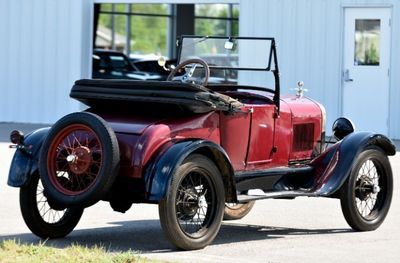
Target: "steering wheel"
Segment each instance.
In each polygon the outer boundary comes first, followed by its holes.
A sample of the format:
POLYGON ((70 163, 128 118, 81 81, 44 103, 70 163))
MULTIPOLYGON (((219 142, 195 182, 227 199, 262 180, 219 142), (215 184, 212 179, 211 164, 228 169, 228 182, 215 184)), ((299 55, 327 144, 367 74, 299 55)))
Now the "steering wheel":
POLYGON ((194 82, 198 84, 205 86, 207 85, 210 74, 210 70, 208 64, 203 60, 199 58, 192 58, 194 59, 189 59, 181 63, 174 68, 170 73, 167 78, 167 81, 172 81, 175 76, 178 72, 183 69, 187 72, 182 76, 178 76, 181 78, 179 80, 183 82, 194 82), (204 69, 204 79, 201 83, 197 83, 192 78, 193 74, 196 69, 197 65, 201 65, 204 69), (188 64, 189 65, 192 64, 192 66, 187 69, 188 64))

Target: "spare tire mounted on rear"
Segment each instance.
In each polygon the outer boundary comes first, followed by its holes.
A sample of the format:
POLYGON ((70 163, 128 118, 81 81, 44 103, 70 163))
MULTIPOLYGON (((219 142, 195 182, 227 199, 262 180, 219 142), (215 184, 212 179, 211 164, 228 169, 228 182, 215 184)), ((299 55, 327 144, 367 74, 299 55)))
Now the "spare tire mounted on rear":
POLYGON ((115 134, 107 122, 97 115, 86 112, 78 112, 67 115, 54 124, 44 142, 40 153, 39 168, 40 174, 47 198, 62 206, 80 206, 85 207, 93 204, 100 200, 113 184, 119 168, 119 151, 118 142, 115 134))

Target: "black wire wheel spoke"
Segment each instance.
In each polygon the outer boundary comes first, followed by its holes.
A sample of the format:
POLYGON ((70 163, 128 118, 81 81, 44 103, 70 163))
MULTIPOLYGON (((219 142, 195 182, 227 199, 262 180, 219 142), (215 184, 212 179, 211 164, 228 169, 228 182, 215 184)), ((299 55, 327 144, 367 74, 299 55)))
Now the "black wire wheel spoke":
POLYGON ((369 146, 363 151, 362 151, 356 159, 349 177, 340 190, 340 197, 342 210, 346 220, 353 229, 363 231, 374 230, 383 222, 388 212, 390 205, 392 196, 393 186, 392 172, 389 161, 385 153, 378 146, 369 146))
POLYGON ((186 159, 173 176, 172 182, 165 198, 162 199, 159 204, 159 210, 161 225, 169 240, 176 246, 182 249, 197 249, 202 248, 211 243, 215 237, 220 227, 222 220, 225 196, 223 182, 219 170, 211 160, 201 155, 193 154, 186 159))
POLYGON ((53 201, 49 200, 46 194, 46 190, 43 186, 38 173, 32 175, 29 183, 25 186, 20 188, 20 208, 24 220, 29 229, 36 235, 42 238, 59 238, 68 235, 78 223, 83 212, 83 208, 76 207, 72 208, 66 208, 53 201))
POLYGON ((40 215, 46 223, 51 224, 55 224, 59 222, 62 220, 67 210, 67 209, 60 210, 56 210, 51 207, 48 201, 46 196, 44 194, 44 190, 41 182, 39 179, 36 195, 36 201, 38 210, 40 214, 40 215))
MULTIPOLYGON (((207 216, 207 212, 212 214, 212 211, 207 209, 208 204, 207 199, 208 193, 211 188, 211 183, 207 180, 202 172, 191 172, 184 178, 179 186, 176 201, 176 216, 179 220, 179 224, 181 228, 186 234, 194 237, 201 233, 202 229, 208 225, 207 216)), ((214 196, 210 196, 209 199, 211 199, 210 205, 212 206, 215 198, 214 196)))
POLYGON ((355 200, 358 212, 361 216, 367 220, 371 220, 374 216, 376 209, 378 209, 377 204, 378 197, 381 187, 379 184, 379 174, 373 160, 367 159, 362 165, 359 171, 357 178, 355 190, 355 200))

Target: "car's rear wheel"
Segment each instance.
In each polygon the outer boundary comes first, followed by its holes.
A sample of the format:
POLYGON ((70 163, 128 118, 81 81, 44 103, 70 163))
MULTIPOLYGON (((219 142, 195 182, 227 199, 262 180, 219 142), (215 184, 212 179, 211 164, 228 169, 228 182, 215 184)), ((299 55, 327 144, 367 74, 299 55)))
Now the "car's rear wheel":
POLYGON ((182 165, 176 171, 171 180, 166 197, 161 200, 159 204, 159 212, 161 225, 167 237, 176 247, 186 250, 200 249, 205 247, 213 241, 219 230, 222 221, 225 196, 223 182, 219 170, 211 160, 201 155, 195 154, 188 157, 182 165))
POLYGON ((225 206, 223 219, 226 220, 237 220, 242 218, 248 214, 251 210, 253 207, 255 203, 255 201, 248 201, 250 202, 242 203, 225 203, 225 206))
POLYGON ((393 186, 392 170, 388 159, 384 152, 379 148, 375 146, 370 146, 360 153, 356 159, 349 177, 341 188, 340 195, 341 206, 345 219, 352 228, 359 231, 369 231, 378 228, 384 220, 388 212, 390 205, 392 196, 393 186))
POLYGON ((78 223, 83 212, 83 208, 76 207, 63 209, 53 208, 49 202, 44 192, 44 189, 38 174, 36 172, 32 177, 27 185, 20 188, 20 208, 24 220, 29 229, 36 235, 42 238, 60 238, 69 234, 75 227, 78 223))
POLYGON ((43 185, 49 198, 58 204, 66 207, 78 205, 81 206, 89 206, 100 200, 113 184, 119 165, 119 149, 116 137, 110 126, 101 118, 95 114, 84 112, 80 112, 67 115, 54 124, 44 142, 42 148, 40 156, 39 167, 43 185))

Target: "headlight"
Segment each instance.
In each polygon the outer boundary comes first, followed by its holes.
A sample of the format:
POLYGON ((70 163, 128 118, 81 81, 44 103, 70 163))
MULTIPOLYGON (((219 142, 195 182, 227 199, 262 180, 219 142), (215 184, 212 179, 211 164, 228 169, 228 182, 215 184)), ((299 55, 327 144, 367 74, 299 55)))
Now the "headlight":
POLYGON ((350 119, 344 117, 340 117, 333 123, 332 130, 334 136, 339 140, 343 139, 344 137, 353 132, 354 132, 355 128, 354 124, 353 123, 350 119))

